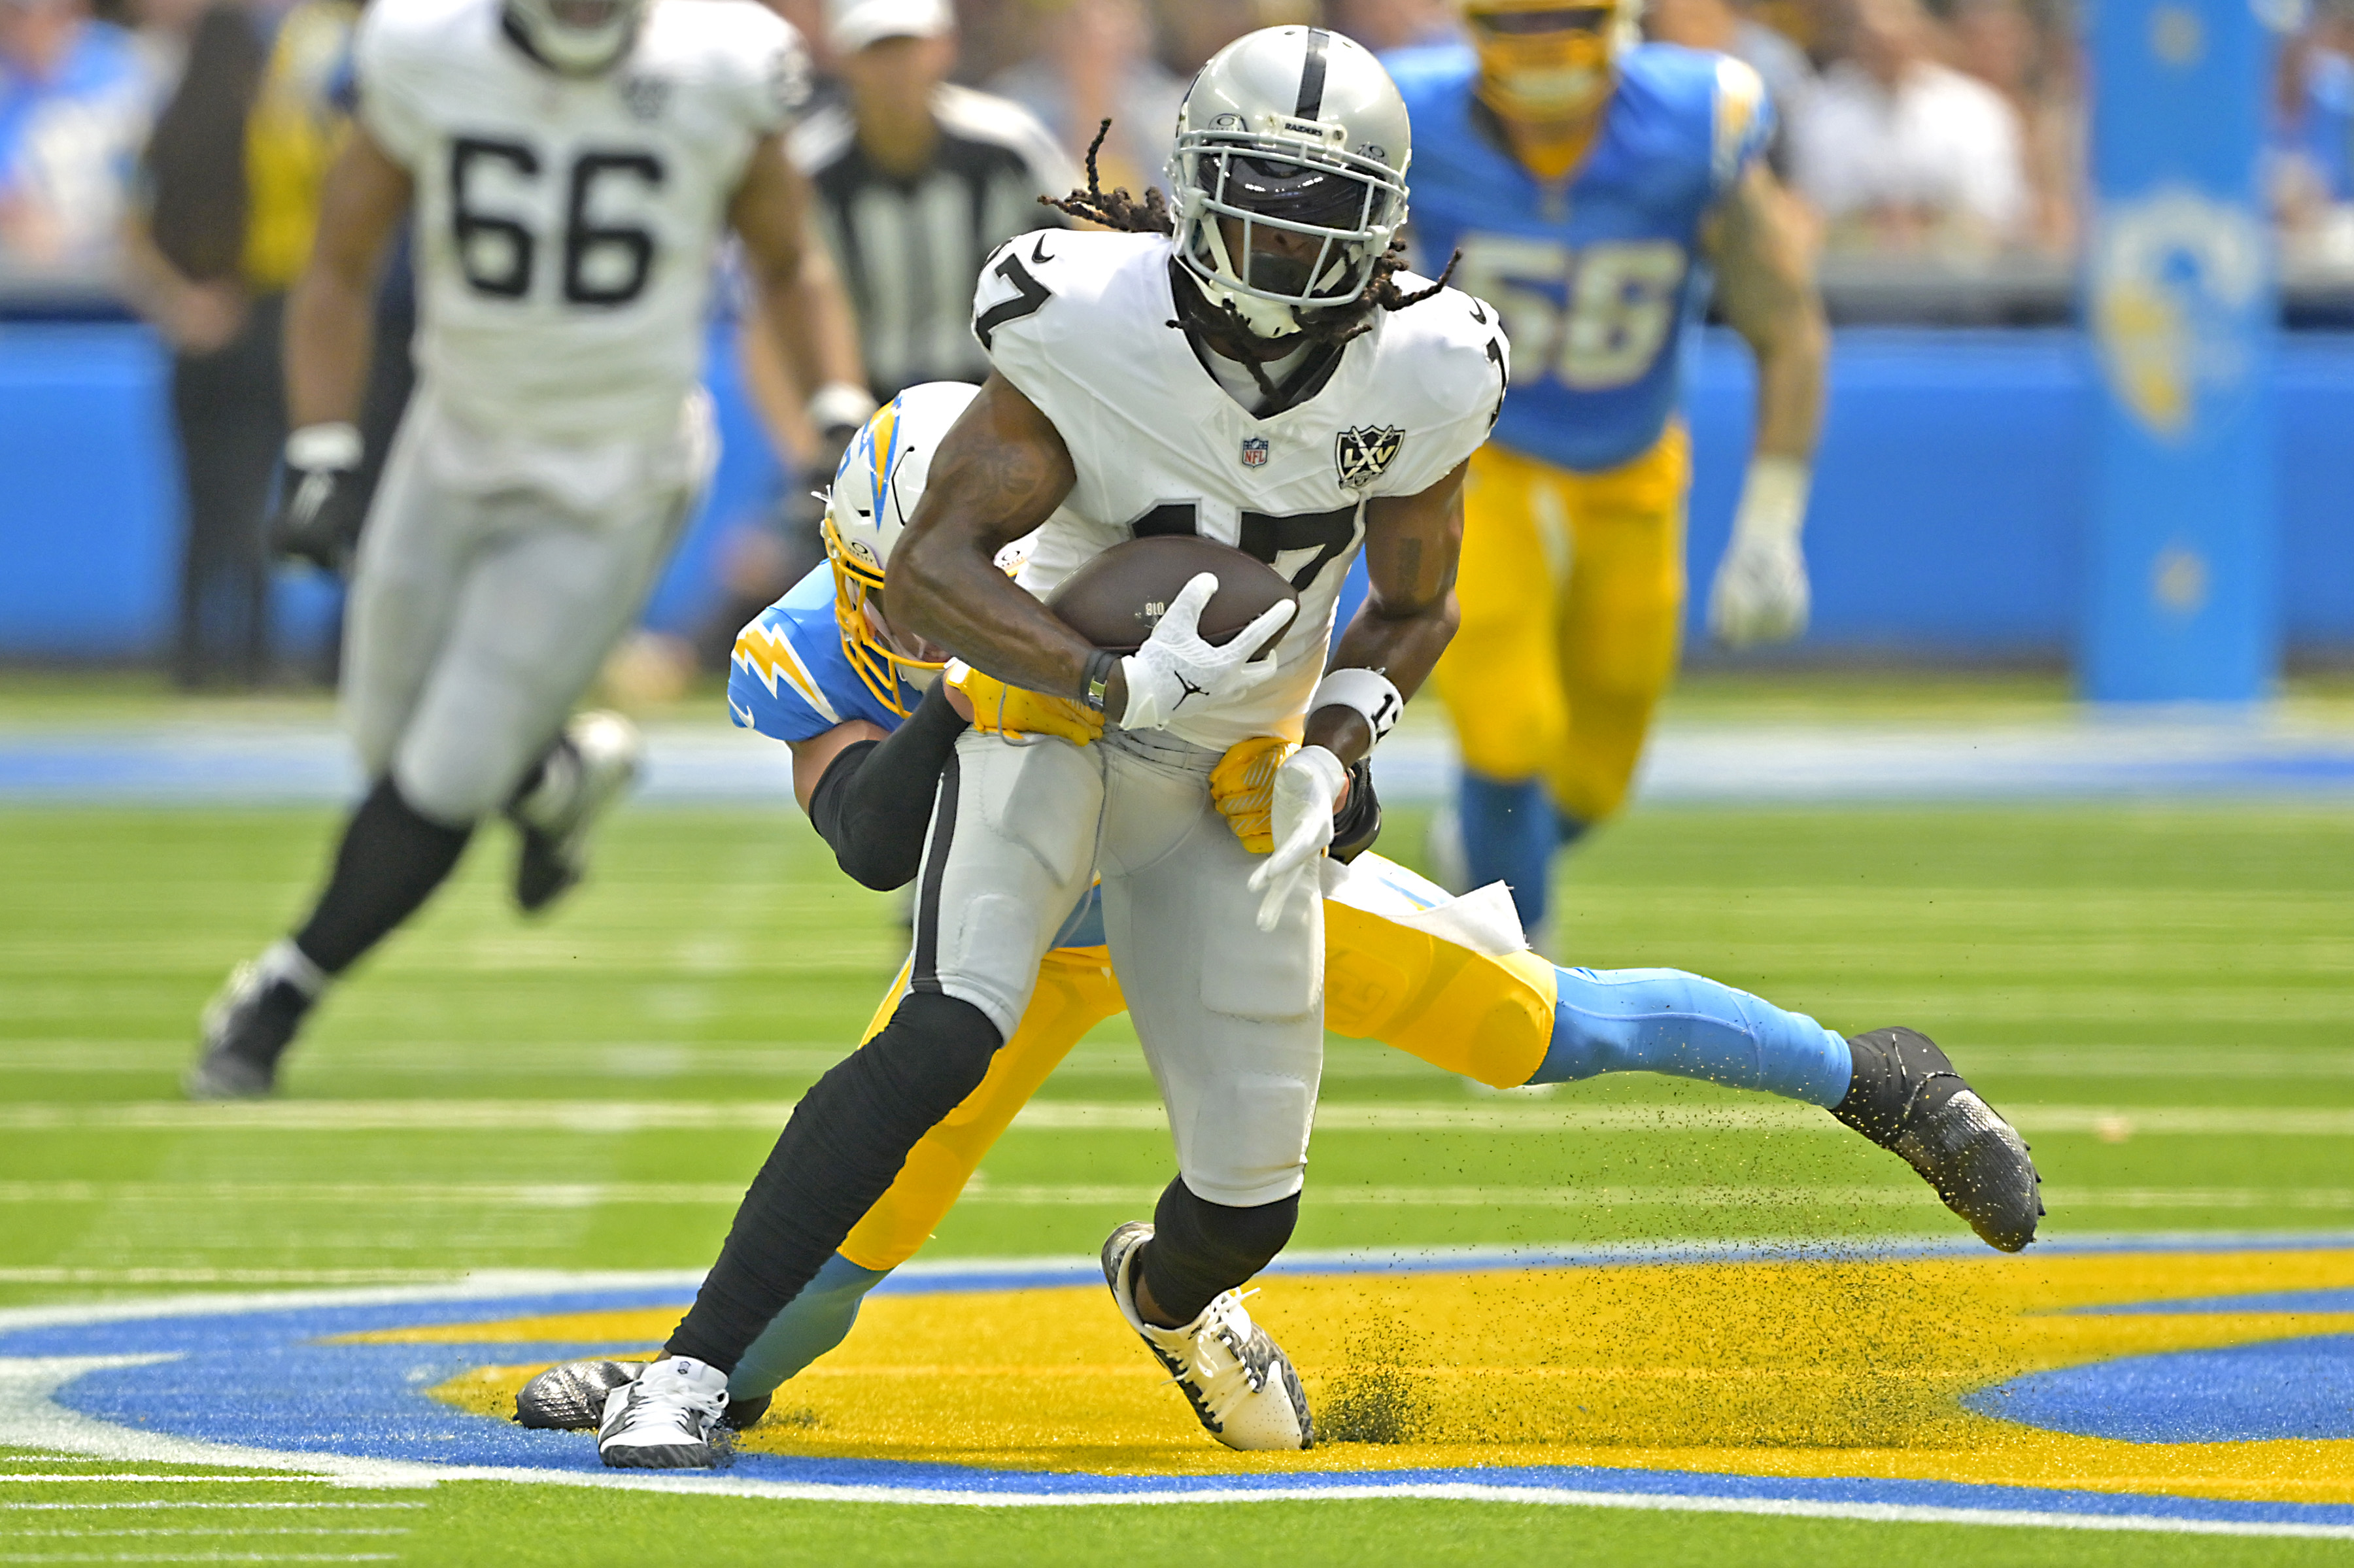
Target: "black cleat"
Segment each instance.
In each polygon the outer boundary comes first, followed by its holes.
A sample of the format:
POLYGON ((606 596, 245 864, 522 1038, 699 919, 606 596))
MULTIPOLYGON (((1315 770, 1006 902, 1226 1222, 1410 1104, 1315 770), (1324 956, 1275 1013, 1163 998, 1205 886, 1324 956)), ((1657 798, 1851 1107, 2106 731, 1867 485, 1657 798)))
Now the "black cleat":
POLYGON ((608 1396, 615 1389, 633 1383, 644 1369, 643 1363, 598 1360, 564 1362, 535 1376, 516 1394, 515 1423, 533 1429, 594 1430, 600 1424, 608 1396))
POLYGON ((202 1054, 182 1077, 185 1096, 198 1101, 267 1097, 273 1091, 277 1065, 294 1036, 312 1001, 296 985, 283 980, 265 980, 257 964, 240 964, 205 1012, 202 1027, 202 1054))
POLYGON ((758 1423, 770 1408, 774 1398, 772 1394, 738 1399, 731 1397, 728 1407, 722 1416, 721 1425, 736 1431, 747 1430, 758 1423))
POLYGON ((2043 1215, 2039 1177, 2024 1140, 1963 1080, 1943 1051, 1925 1035, 1908 1028, 1893 1026, 1850 1037, 1854 1074, 1846 1097, 1830 1112, 1841 1123, 1903 1158, 1988 1245, 2016 1253, 2034 1240, 2038 1219, 2043 1215))

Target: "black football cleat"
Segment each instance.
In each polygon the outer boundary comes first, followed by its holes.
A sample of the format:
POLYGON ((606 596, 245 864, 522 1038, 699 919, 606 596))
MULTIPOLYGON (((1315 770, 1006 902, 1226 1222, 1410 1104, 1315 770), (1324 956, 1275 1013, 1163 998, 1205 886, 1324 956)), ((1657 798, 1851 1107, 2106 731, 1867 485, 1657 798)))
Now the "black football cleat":
POLYGON ((593 1431, 600 1424, 608 1397, 612 1391, 634 1382, 644 1370, 644 1363, 589 1360, 561 1363, 536 1375, 517 1393, 514 1421, 526 1428, 593 1431))
POLYGON ((185 1096, 193 1100, 220 1100, 266 1097, 274 1091, 277 1065, 294 1036, 312 1000, 289 980, 266 979, 260 965, 240 964, 205 1012, 202 1026, 201 1054, 182 1077, 185 1096))
POLYGON ((1904 1159, 1985 1243, 1999 1250, 2017 1253, 2032 1242, 2042 1209, 2038 1174, 2025 1142, 1960 1076, 1944 1052, 1925 1035, 1908 1028, 1893 1026, 1850 1037, 1854 1073, 1846 1097, 1830 1113, 1843 1124, 1904 1159))

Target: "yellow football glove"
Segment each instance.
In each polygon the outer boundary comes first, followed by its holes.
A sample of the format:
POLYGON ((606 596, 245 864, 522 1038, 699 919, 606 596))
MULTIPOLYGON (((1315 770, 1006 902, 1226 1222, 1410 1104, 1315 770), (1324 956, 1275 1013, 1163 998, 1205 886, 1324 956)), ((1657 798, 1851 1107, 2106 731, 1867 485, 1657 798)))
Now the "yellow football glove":
POLYGON ((1243 844, 1251 853, 1268 854, 1273 847, 1271 808, 1273 784, 1279 767, 1299 748, 1295 743, 1272 736, 1253 737, 1229 748, 1210 775, 1214 801, 1243 844))
POLYGON ((1083 747, 1101 736, 1105 716, 1071 699, 1053 696, 1008 684, 960 662, 951 666, 947 679, 971 704, 973 726, 983 733, 1016 736, 1055 736, 1083 747))

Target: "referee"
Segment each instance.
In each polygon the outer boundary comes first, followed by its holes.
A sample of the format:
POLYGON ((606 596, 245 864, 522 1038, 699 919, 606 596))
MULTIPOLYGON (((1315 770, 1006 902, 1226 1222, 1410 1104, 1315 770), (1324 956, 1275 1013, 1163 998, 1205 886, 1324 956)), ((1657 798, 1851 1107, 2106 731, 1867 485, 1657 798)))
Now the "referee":
POLYGON ((956 58, 955 21, 949 0, 830 0, 827 35, 846 96, 809 116, 791 135, 790 153, 813 184, 822 228, 855 304, 866 370, 874 395, 885 400, 908 385, 938 379, 981 381, 989 366, 969 328, 971 301, 981 262, 1004 238, 1059 221, 1036 198, 1065 196, 1078 181, 1067 157, 1032 114, 1014 103, 947 82, 956 58))

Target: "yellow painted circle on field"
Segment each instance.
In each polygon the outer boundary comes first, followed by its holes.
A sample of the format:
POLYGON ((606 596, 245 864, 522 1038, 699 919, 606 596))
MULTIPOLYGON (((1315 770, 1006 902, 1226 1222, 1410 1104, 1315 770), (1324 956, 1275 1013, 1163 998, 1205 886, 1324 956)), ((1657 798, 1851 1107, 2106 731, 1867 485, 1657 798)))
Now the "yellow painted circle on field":
MULTIPOLYGON (((1272 1275, 1249 1304, 1299 1366, 1326 1442, 1299 1456, 1235 1455, 1212 1443, 1097 1287, 875 1295, 843 1346, 780 1390, 770 1416, 742 1440, 753 1451, 1009 1468, 1154 1474, 1591 1465, 1768 1475, 1874 1477, 2313 1503, 2354 1503, 2354 1440, 2133 1443, 2031 1428, 1967 1410, 1959 1397, 2026 1373, 2132 1356, 2354 1331, 2354 1312, 2217 1310, 2077 1315, 2071 1308, 2354 1287, 2354 1250, 2028 1255, 2020 1258, 1685 1263, 1467 1272, 1272 1275)), ((678 1319, 668 1308, 387 1331, 375 1342, 613 1341, 646 1353, 678 1319)), ((487 1366, 440 1385, 440 1398, 503 1416, 536 1363, 487 1366)))

